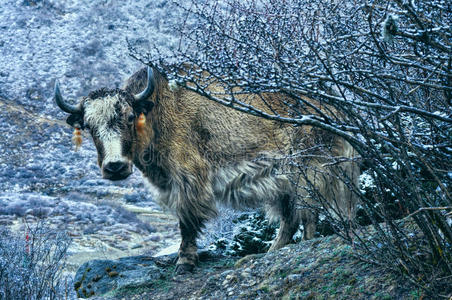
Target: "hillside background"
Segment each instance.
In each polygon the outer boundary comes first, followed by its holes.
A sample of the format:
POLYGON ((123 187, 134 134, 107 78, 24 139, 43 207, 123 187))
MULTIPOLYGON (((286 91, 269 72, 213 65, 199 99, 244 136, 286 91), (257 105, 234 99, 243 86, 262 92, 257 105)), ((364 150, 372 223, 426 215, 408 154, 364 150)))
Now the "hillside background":
MULTIPOLYGON (((29 227, 41 221, 51 228, 66 232, 73 239, 68 251, 68 264, 64 272, 71 277, 83 263, 93 259, 109 259, 142 254, 151 256, 174 252, 179 242, 178 222, 154 203, 151 188, 145 185, 137 169, 127 181, 111 182, 102 179, 96 162, 97 154, 89 136, 85 134, 82 148, 76 153, 71 142, 72 130, 65 123, 66 115, 59 110, 53 102, 53 89, 56 78, 60 81, 63 96, 74 103, 92 90, 102 87, 115 88, 121 86, 125 79, 143 65, 129 56, 127 40, 144 50, 155 44, 164 53, 178 46, 175 29, 182 19, 182 12, 164 0, 143 1, 121 0, 66 1, 58 0, 3 0, 0 4, 0 141, 0 225, 24 235, 29 227)), ((208 299, 235 297, 239 299, 270 299, 297 296, 304 298, 357 299, 421 298, 423 293, 396 276, 362 263, 351 255, 352 249, 333 236, 291 246, 282 251, 280 255, 251 257, 244 261, 227 258, 202 261, 200 273, 189 279, 172 279, 172 263, 164 261, 160 282, 145 283, 136 298, 145 297, 169 299, 186 295, 186 286, 190 286, 190 297, 208 299)), ((209 224, 204 238, 200 240, 200 247, 208 247, 214 238, 229 236, 235 232, 230 220, 238 215, 225 209, 223 216, 209 224)), ((111 298, 130 298, 135 291, 125 290, 111 298)))
POLYGON ((135 172, 127 181, 113 183, 102 179, 96 162, 97 154, 89 137, 85 135, 82 148, 75 153, 71 140, 72 130, 65 122, 66 116, 53 103, 53 88, 56 78, 60 81, 64 97, 74 102, 90 91, 102 87, 114 88, 120 87, 123 81, 142 65, 128 56, 126 38, 145 45, 151 42, 172 47, 171 22, 177 22, 177 11, 169 9, 167 1, 56 1, 48 0, 26 1, 5 0, 0 3, 0 126, 2 132, 0 139, 0 225, 7 225, 15 230, 24 229, 24 223, 32 224, 42 218, 54 227, 67 230, 74 240, 70 248, 69 270, 73 272, 86 260, 96 258, 112 258, 139 253, 155 254, 161 249, 177 243, 178 231, 175 219, 165 214, 156 206, 139 173, 135 172), (142 211, 138 215, 129 211, 142 211))

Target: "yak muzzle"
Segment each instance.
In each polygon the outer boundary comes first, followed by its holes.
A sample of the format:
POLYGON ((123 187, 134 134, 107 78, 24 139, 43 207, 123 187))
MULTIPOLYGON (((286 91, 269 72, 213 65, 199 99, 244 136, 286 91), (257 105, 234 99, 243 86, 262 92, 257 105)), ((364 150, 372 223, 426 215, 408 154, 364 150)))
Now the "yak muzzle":
POLYGON ((125 179, 132 173, 131 167, 129 163, 125 162, 109 162, 102 168, 103 172, 102 171, 104 179, 108 179, 113 181, 125 179))

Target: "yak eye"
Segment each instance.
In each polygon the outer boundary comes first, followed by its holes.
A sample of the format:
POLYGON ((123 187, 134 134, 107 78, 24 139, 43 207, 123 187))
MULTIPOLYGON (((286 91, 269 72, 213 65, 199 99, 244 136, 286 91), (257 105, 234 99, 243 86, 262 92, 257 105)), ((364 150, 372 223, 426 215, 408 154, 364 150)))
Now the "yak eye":
POLYGON ((128 123, 133 123, 135 118, 135 115, 134 114, 130 114, 128 117, 128 123))

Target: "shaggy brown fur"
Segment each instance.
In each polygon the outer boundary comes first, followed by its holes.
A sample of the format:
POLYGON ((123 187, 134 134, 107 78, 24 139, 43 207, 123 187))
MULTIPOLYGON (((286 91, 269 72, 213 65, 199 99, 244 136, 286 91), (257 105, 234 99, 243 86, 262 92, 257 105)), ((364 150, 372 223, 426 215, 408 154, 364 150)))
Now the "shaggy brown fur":
MULTIPOLYGON (((304 149, 315 146, 315 143, 323 143, 322 151, 333 156, 349 158, 354 156, 353 148, 342 139, 320 130, 309 127, 299 128, 259 118, 239 112, 207 100, 192 92, 182 89, 172 92, 168 89, 168 82, 157 74, 157 91, 154 96, 155 106, 153 110, 148 116, 148 127, 146 137, 142 141, 138 153, 152 148, 159 158, 158 168, 166 174, 168 182, 161 190, 160 202, 176 210, 182 225, 197 233, 206 220, 216 215, 215 202, 222 202, 235 208, 267 206, 271 216, 281 219, 281 227, 278 236, 270 249, 278 249, 291 241, 301 219, 304 225, 304 239, 310 239, 314 236, 317 216, 308 210, 296 211, 295 194, 301 195, 307 203, 311 203, 305 192, 306 178, 318 188, 324 197, 330 201, 340 214, 353 219, 356 198, 343 182, 333 175, 340 176, 344 173, 350 177, 349 181, 356 186, 359 173, 357 165, 351 162, 346 162, 334 167, 322 167, 326 159, 316 158, 303 160, 307 167, 305 176, 295 178, 282 174, 274 160, 285 156, 293 149, 304 149)), ((146 83, 146 70, 142 69, 130 78, 124 90, 135 93, 143 89, 146 83)), ((274 108, 279 109, 281 114, 285 114, 284 107, 274 95, 266 95, 265 100, 274 108)), ((248 96, 247 102, 263 109, 268 110, 256 96, 248 96)), ((149 174, 149 168, 145 169, 141 167, 145 175, 149 174)))
MULTIPOLYGON (((328 160, 320 157, 324 155, 349 158, 354 155, 352 147, 342 139, 309 126, 295 127, 245 114, 208 100, 186 89, 170 90, 164 77, 154 72, 155 90, 148 100, 150 109, 146 113, 145 129, 138 135, 134 126, 121 135, 130 144, 129 151, 123 155, 130 158, 148 180, 158 188, 160 203, 174 211, 179 218, 182 238, 177 266, 179 272, 191 270, 196 263, 196 238, 206 221, 217 215, 216 203, 220 202, 236 208, 251 207, 266 207, 270 217, 280 219, 280 231, 270 250, 279 249, 290 242, 301 221, 304 225, 304 237, 308 239, 314 236, 317 219, 316 214, 308 210, 297 210, 297 198, 312 204, 305 187, 313 184, 338 212, 353 219, 356 197, 337 176, 347 175, 349 183, 356 185, 358 173, 356 164, 351 162, 343 163, 330 167, 322 165, 328 160), (299 176, 299 168, 283 162, 296 150, 305 150, 309 155, 294 160, 301 164, 306 176, 299 176), (314 147, 320 143, 324 144, 319 150, 314 147)), ((142 69, 131 77, 121 93, 136 94, 146 87, 146 69, 142 69)), ((287 114, 279 96, 272 94, 262 96, 269 105, 283 115, 287 114)), ((246 95, 241 99, 264 110, 269 110, 256 95, 246 95)), ((126 96, 123 103, 130 103, 130 96, 126 96)), ((132 109, 123 109, 128 115, 132 109)))

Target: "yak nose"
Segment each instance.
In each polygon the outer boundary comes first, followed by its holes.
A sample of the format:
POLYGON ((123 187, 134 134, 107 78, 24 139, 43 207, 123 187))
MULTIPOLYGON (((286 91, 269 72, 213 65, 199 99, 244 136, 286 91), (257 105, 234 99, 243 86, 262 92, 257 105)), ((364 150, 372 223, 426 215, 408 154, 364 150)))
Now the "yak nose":
POLYGON ((108 162, 103 168, 103 172, 104 178, 112 180, 118 180, 127 178, 130 174, 129 165, 127 162, 108 162))
POLYGON ((128 167, 128 164, 124 162, 108 162, 104 167, 104 171, 108 173, 119 173, 124 170, 128 167))

